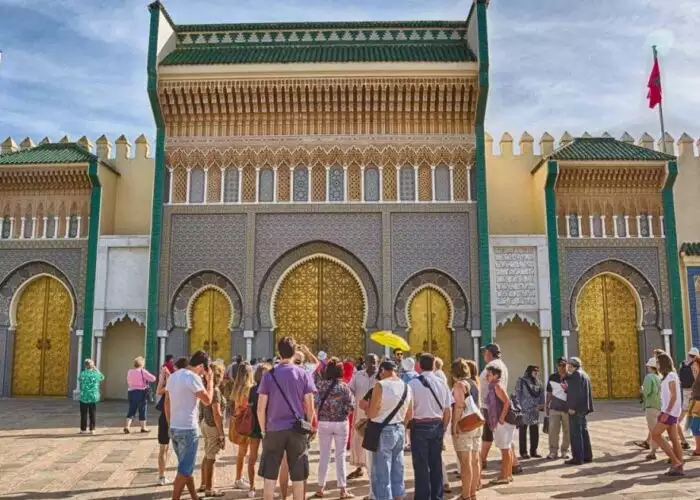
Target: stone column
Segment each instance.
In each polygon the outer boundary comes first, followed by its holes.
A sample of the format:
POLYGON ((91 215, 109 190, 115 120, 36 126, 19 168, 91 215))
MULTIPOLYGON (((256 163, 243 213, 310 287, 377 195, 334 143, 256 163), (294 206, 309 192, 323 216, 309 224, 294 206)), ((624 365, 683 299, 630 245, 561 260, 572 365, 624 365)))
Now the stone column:
POLYGON ((365 167, 363 164, 361 167, 360 165, 361 174, 360 183, 361 197, 360 201, 363 202, 365 201, 365 167))
POLYGON ((48 217, 44 216, 43 219, 42 235, 42 239, 46 239, 47 237, 47 227, 48 217))
POLYGON ((435 202, 436 200, 435 177, 436 165, 431 165, 431 201, 435 202))
POLYGON ((191 176, 191 169, 187 169, 186 180, 186 198, 185 203, 188 204, 190 203, 190 196, 191 176))
POLYGON ((82 369, 82 346, 83 344, 82 339, 84 332, 83 330, 76 330, 75 333, 78 338, 78 353, 76 367, 76 386, 74 390, 73 395, 74 400, 78 400, 80 391, 79 380, 79 376, 82 369))
MULTIPOLYGON (((449 165, 449 171, 450 193, 450 201, 454 203, 454 165, 449 165)), ((472 202, 471 191, 471 178, 470 180, 471 167, 467 167, 467 200, 470 204, 472 202)))
POLYGON ((102 346, 104 334, 104 330, 100 330, 94 329, 93 332, 93 337, 95 341, 95 364, 98 370, 101 370, 102 350, 102 346))
POLYGON ((473 345, 473 358, 479 365, 479 355, 480 339, 482 334, 481 330, 471 330, 471 334, 473 345))
POLYGON ((255 167, 256 188, 255 197, 255 202, 258 203, 260 202, 260 172, 261 168, 259 167, 255 167))
POLYGON ((168 330, 157 330, 157 334, 159 349, 159 366, 161 366, 165 363, 166 347, 166 343, 168 336, 168 330))
POLYGON ((243 334, 246 344, 246 360, 249 361, 252 359, 252 345, 253 339, 255 335, 255 330, 244 330, 243 334))
POLYGON ((548 330, 540 330, 540 335, 542 343, 542 378, 544 383, 546 384, 548 373, 549 375, 549 354, 548 349, 549 339, 552 333, 548 330))
POLYGON ((23 215, 20 219, 20 233, 19 237, 20 239, 24 239, 25 237, 26 217, 24 216, 23 215))
POLYGON ((569 355, 568 354, 568 339, 570 335, 570 331, 568 330, 562 330, 563 349, 563 353, 564 357, 568 359, 569 355))
MULTIPOLYGON (((661 333, 663 337, 664 346, 664 350, 670 355, 671 355, 671 341, 670 341, 672 333, 672 329, 663 329, 661 333)), ((683 353, 680 353, 680 356, 683 356, 683 353)))
POLYGON ((243 175, 243 169, 242 167, 238 167, 238 203, 242 203, 242 195, 243 175))

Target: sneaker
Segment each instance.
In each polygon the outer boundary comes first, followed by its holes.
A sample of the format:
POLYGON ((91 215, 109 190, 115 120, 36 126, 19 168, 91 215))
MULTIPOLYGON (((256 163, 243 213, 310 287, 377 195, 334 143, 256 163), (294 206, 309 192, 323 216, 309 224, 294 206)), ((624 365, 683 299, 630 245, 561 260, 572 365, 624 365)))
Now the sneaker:
POLYGON ((256 494, 255 490, 250 490, 248 493, 248 498, 255 498, 256 494))
POLYGON ((566 460, 570 459, 570 455, 567 453, 563 453, 560 457, 561 459, 566 460))
POLYGON ((158 479, 158 484, 161 486, 165 486, 169 484, 170 482, 167 477, 163 476, 158 479))
POLYGON ((549 460, 554 460, 558 458, 558 454, 556 453, 551 453, 547 455, 546 459, 549 460))
POLYGON ((93 429, 94 430, 90 430, 89 432, 91 435, 95 435, 96 433, 97 432, 93 429))
POLYGON ((541 459, 542 457, 539 453, 535 452, 530 454, 531 458, 536 459, 541 459))
POLYGON ((682 465, 680 466, 671 466, 667 472, 664 474, 667 476, 677 477, 685 475, 683 470, 683 466, 682 465))
POLYGON ((81 435, 85 435, 88 434, 88 431, 84 430, 81 430, 80 433, 81 435))
POLYGON ((512 467, 512 474, 515 475, 520 474, 523 472, 523 468, 522 465, 517 465, 512 467))
POLYGON ((235 480, 234 485, 233 484, 234 489, 249 489, 250 487, 249 483, 244 479, 240 479, 236 481, 235 480))
POLYGON ((143 428, 139 431, 142 433, 149 433, 152 431, 148 428, 143 428))

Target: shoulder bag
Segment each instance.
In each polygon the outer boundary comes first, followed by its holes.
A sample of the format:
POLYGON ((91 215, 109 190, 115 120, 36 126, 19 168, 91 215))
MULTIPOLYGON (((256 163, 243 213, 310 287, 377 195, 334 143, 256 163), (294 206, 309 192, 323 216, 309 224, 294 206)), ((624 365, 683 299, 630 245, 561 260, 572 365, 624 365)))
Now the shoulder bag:
POLYGON ((399 410, 404 404, 407 397, 408 387, 404 382, 404 389, 403 394, 397 405, 389 415, 380 423, 372 421, 368 421, 365 428, 362 444, 362 447, 366 450, 373 452, 378 452, 381 433, 385 426, 392 420, 399 410))
POLYGON ((146 382, 143 369, 141 369, 141 371, 142 381, 145 387, 143 390, 144 398, 146 402, 148 402, 153 403, 154 401, 152 393, 151 393, 149 384, 146 382))
POLYGON ((234 423, 236 432, 243 436, 248 436, 254 431, 254 415, 252 402, 251 402, 253 391, 255 391, 255 387, 251 387, 249 392, 248 403, 241 411, 237 411, 234 416, 234 423))
POLYGON ((274 367, 269 373, 275 383, 288 406, 295 418, 294 430, 301 434, 306 435, 311 435, 315 432, 312 424, 305 419, 298 415, 292 406, 289 400, 276 379, 274 372, 274 367))
POLYGON ((465 393, 465 407, 463 411, 463 415, 458 422, 457 426, 460 432, 467 433, 478 429, 484 425, 485 420, 479 408, 471 394, 466 387, 463 386, 465 393))

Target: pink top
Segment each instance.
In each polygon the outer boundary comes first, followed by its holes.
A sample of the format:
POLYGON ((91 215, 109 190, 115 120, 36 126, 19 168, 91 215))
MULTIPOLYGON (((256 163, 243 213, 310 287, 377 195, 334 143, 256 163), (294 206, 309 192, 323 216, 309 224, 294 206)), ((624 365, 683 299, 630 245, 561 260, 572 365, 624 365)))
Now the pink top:
POLYGON ((153 383, 156 379, 156 377, 143 368, 133 368, 127 371, 127 382, 129 391, 136 390, 142 390, 146 388, 148 383, 153 383))

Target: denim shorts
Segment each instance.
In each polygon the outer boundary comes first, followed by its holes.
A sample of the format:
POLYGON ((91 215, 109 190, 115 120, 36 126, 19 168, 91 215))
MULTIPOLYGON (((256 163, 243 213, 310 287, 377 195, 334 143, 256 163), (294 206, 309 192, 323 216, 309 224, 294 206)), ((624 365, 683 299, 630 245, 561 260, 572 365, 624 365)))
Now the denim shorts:
POLYGON ((178 459, 178 466, 177 470, 178 474, 190 478, 193 474, 199 442, 198 433, 196 429, 176 429, 170 428, 170 434, 173 449, 178 459))
POLYGON ((690 427, 693 436, 696 437, 700 437, 700 417, 698 416, 693 416, 691 420, 690 427))

